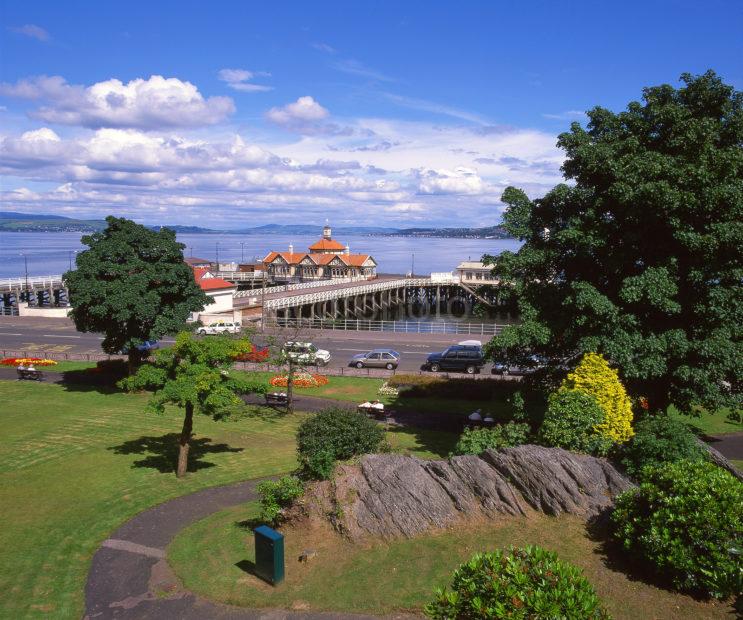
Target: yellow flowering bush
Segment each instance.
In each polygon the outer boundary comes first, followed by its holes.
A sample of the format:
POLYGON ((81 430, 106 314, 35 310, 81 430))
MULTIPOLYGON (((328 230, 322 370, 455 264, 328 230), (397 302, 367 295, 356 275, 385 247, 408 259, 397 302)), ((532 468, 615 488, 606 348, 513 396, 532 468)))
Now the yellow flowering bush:
POLYGON ((586 353, 579 364, 573 372, 569 374, 563 382, 561 389, 583 392, 593 397, 605 413, 605 420, 595 427, 596 432, 617 442, 624 442, 630 439, 634 433, 632 426, 633 416, 630 399, 624 387, 619 379, 617 371, 611 368, 606 360, 602 355, 594 353, 586 353))

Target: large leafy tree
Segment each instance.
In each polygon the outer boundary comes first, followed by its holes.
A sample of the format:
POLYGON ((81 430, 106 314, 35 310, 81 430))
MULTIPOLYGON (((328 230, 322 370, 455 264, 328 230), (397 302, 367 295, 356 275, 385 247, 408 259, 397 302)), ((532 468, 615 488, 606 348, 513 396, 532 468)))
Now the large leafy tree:
POLYGON ((250 352, 252 348, 248 338, 239 339, 221 335, 197 340, 190 332, 182 332, 176 338, 175 344, 170 348, 157 351, 153 362, 142 365, 135 374, 121 381, 120 386, 129 391, 152 390, 153 394, 148 407, 156 413, 162 413, 168 403, 184 409, 184 419, 179 442, 179 453, 176 473, 179 478, 186 474, 195 413, 205 414, 217 420, 242 404, 239 394, 266 392, 263 384, 246 379, 239 373, 235 373, 231 368, 236 357, 250 352))
POLYGON ((106 230, 82 237, 82 243, 90 247, 77 256, 75 270, 67 272, 64 276, 73 309, 71 315, 78 331, 102 333, 105 337, 101 345, 106 353, 115 353, 127 348, 131 370, 139 360, 137 346, 148 340, 156 340, 169 333, 173 333, 182 327, 190 312, 202 310, 211 300, 196 284, 191 270, 183 261, 183 244, 177 242, 173 231, 166 228, 154 231, 127 219, 108 217, 106 230))
POLYGON ((525 242, 518 252, 488 258, 519 306, 523 322, 507 329, 490 343, 490 353, 519 361, 536 352, 563 363, 589 351, 602 353, 617 367, 633 392, 647 396, 652 407, 662 409, 671 401, 681 406, 740 406, 743 371, 743 260, 743 94, 726 85, 711 71, 700 76, 682 75, 682 88, 665 85, 643 89, 643 102, 631 102, 623 113, 614 113, 598 106, 590 111, 587 129, 575 122, 557 143, 567 153, 562 172, 573 183, 558 185, 543 198, 531 201, 523 191, 510 187, 502 195, 507 208, 503 221, 510 232, 525 242))

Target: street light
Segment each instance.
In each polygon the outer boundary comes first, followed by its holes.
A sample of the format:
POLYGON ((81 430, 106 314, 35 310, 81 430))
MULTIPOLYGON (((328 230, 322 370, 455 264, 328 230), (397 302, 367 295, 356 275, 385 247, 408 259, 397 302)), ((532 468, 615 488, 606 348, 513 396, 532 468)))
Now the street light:
POLYGON ((241 248, 241 263, 244 263, 245 259, 244 258, 244 247, 245 243, 244 242, 240 242, 241 248))
POLYGON ((216 242, 216 258, 217 270, 219 270, 219 242, 216 242))
POLYGON ((73 253, 76 257, 76 254, 80 251, 78 250, 68 250, 69 268, 70 272, 72 269, 72 259, 73 253))

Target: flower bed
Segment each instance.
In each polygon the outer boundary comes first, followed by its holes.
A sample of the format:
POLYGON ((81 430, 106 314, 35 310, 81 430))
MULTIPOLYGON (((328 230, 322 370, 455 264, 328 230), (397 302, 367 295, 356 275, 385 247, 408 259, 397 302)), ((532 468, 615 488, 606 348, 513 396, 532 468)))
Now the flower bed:
MULTIPOLYGON (((293 385, 296 387, 304 388, 319 387, 327 384, 329 380, 325 376, 317 374, 313 374, 306 372, 300 372, 294 374, 293 385)), ((272 387, 287 387, 288 381, 288 374, 280 374, 271 378, 269 382, 272 387)))
POLYGON ((22 365, 26 366, 30 365, 39 366, 50 366, 57 365, 56 361, 50 359, 34 358, 3 358, 0 362, 1 365, 8 366, 18 366, 22 365))

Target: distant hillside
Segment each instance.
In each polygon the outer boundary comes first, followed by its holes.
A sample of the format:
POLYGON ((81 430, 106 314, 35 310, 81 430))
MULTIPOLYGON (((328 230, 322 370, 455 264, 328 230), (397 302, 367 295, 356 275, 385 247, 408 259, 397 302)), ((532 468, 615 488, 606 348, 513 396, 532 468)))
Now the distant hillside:
MULTIPOLYGON (((103 230, 106 225, 105 220, 82 220, 55 215, 11 212, 0 212, 0 232, 79 232, 88 233, 103 230)), ((348 235, 472 238, 501 239, 509 236, 501 226, 478 228, 410 228, 400 229, 370 226, 333 227, 333 235, 338 238, 348 235)), ((178 233, 189 234, 293 235, 302 236, 319 236, 321 226, 317 224, 296 224, 290 225, 269 224, 256 227, 237 230, 225 230, 209 229, 196 226, 176 225, 164 225, 178 233)), ((155 225, 148 225, 151 230, 158 230, 163 226, 155 225)))
POLYGON ((509 238, 510 236, 502 226, 491 226, 493 227, 473 228, 410 228, 402 229, 389 234, 393 236, 422 237, 472 238, 497 239, 509 238))

